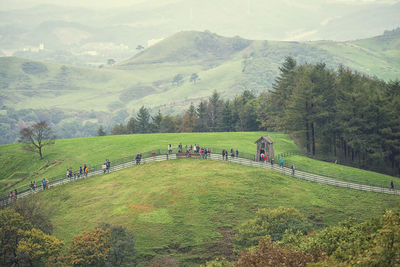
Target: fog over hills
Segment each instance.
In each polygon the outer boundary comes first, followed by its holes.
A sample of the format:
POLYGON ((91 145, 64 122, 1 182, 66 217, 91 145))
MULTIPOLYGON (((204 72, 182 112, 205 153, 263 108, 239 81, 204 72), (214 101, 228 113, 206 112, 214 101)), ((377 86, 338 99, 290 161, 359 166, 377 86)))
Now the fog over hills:
POLYGON ((350 1, 332 0, 266 1, 256 0, 234 1, 222 0, 216 1, 178 0, 92 1, 5 0, 0 3, 0 143, 15 143, 19 129, 27 123, 44 119, 52 122, 59 138, 94 136, 100 124, 108 129, 117 123, 124 123, 129 116, 133 116, 142 105, 147 106, 153 114, 159 110, 164 114, 180 114, 192 103, 197 104, 200 100, 208 98, 215 89, 227 100, 248 89, 257 93, 271 88, 279 72, 279 67, 286 56, 293 56, 300 64, 324 62, 330 69, 343 65, 364 74, 387 80, 394 80, 400 78, 400 10, 400 1, 350 1), (194 73, 197 80, 190 79, 194 73))
POLYGON ((239 36, 243 38, 255 40, 285 40, 294 41, 327 40, 345 41, 371 37, 400 26, 400 1, 361 1, 319 0, 277 1, 249 0, 243 1, 233 0, 205 1, 187 0, 111 1, 71 1, 67 2, 27 0, 5 1, 0 3, 0 54, 63 63, 86 65, 102 65, 110 58, 120 61, 137 53, 136 47, 140 45, 147 47, 157 40, 165 38, 177 32, 185 30, 208 30, 224 36, 239 36))

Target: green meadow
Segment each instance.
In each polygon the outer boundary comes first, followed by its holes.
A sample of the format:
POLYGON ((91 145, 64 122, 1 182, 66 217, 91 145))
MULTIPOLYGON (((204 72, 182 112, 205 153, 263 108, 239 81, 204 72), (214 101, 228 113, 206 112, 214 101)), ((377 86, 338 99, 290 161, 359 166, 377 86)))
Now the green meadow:
MULTIPOLYGON (((39 181, 44 177, 49 178, 64 174, 66 169, 71 167, 75 170, 84 164, 91 166, 102 164, 107 159, 113 160, 129 156, 133 156, 140 152, 154 151, 160 149, 166 149, 169 143, 176 149, 180 142, 183 146, 197 144, 213 148, 237 149, 241 152, 255 154, 256 150, 255 141, 262 135, 270 135, 274 141, 275 155, 289 151, 301 151, 285 133, 269 132, 220 132, 218 133, 188 133, 154 134, 142 134, 96 137, 56 140, 55 144, 44 149, 45 160, 40 160, 38 154, 22 150, 22 144, 0 145, 0 184, 3 194, 13 188, 27 188, 31 180, 39 181)), ((290 156, 284 159, 288 167, 294 161, 296 169, 324 175, 333 178, 365 184, 380 185, 388 187, 393 177, 377 173, 311 159, 304 156, 290 156)))
POLYGON ((239 224, 254 217, 258 208, 294 207, 304 213, 313 225, 313 230, 318 230, 325 226, 334 224, 350 216, 362 221, 372 216, 381 214, 386 208, 394 208, 400 204, 400 198, 396 196, 365 192, 317 184, 291 178, 272 171, 228 163, 193 159, 179 159, 136 166, 116 172, 87 179, 51 189, 35 196, 46 202, 45 209, 50 215, 55 228, 55 235, 69 243, 74 235, 91 229, 103 222, 122 225, 134 232, 140 261, 147 262, 152 258, 168 255, 177 259, 186 266, 202 263, 209 259, 223 256, 228 257, 232 255, 235 230, 239 224))

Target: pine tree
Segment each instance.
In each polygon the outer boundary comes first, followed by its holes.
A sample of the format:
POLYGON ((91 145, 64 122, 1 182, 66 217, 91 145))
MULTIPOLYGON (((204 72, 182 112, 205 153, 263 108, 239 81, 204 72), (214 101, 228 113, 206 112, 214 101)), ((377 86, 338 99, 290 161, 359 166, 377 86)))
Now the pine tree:
POLYGON ((207 108, 208 104, 207 101, 201 101, 198 106, 197 111, 196 109, 198 119, 195 127, 195 131, 200 132, 206 132, 210 130, 209 126, 208 125, 209 120, 208 119, 208 112, 207 108))
POLYGON ((150 115, 148 110, 143 106, 139 109, 139 111, 136 118, 137 124, 136 128, 138 133, 148 133, 150 130, 150 115))
POLYGON ((163 119, 163 115, 162 115, 160 110, 159 110, 156 116, 152 118, 154 126, 154 131, 157 132, 161 132, 161 123, 163 119))
POLYGON ((220 95, 216 92, 218 91, 214 91, 212 95, 210 96, 208 106, 208 126, 210 127, 210 131, 216 131, 217 126, 218 122, 221 105, 222 101, 220 99, 220 95))
POLYGON ((229 101, 227 101, 223 103, 222 107, 221 114, 218 126, 218 130, 228 132, 234 130, 234 126, 232 118, 232 113, 231 106, 229 101))
POLYGON ((97 135, 100 136, 105 136, 106 134, 106 132, 104 130, 102 125, 100 125, 99 129, 98 127, 97 135))
POLYGON ((128 134, 132 134, 136 132, 136 125, 137 123, 134 117, 131 117, 128 122, 126 128, 127 128, 127 132, 128 134))
POLYGON ((196 109, 192 102, 189 108, 185 113, 182 119, 182 122, 180 130, 182 132, 193 132, 195 129, 196 124, 197 120, 196 113, 196 109))

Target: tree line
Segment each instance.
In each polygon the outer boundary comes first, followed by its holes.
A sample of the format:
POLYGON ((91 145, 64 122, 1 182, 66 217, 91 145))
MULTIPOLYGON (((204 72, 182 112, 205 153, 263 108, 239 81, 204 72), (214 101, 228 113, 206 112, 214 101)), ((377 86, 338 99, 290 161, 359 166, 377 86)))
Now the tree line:
MULTIPOLYGON (((217 90, 207 99, 203 100, 196 106, 192 103, 182 116, 163 115, 159 110, 155 116, 151 116, 149 111, 146 107, 142 106, 135 117, 130 117, 126 124, 121 123, 114 126, 111 132, 112 135, 139 133, 198 132, 214 132, 218 131, 222 132, 235 131, 254 131, 262 129, 257 112, 260 107, 259 98, 252 92, 246 89, 242 94, 237 96, 232 100, 223 100, 217 90)), ((104 128, 100 126, 98 130, 98 135, 106 135, 104 128)))
POLYGON ((280 70, 280 75, 277 79, 273 89, 266 97, 268 116, 263 120, 265 126, 283 130, 293 135, 305 149, 307 153, 316 156, 328 156, 338 159, 342 162, 346 161, 363 168, 372 168, 392 174, 399 174, 400 153, 400 80, 387 82, 354 72, 341 66, 336 70, 327 69, 324 63, 310 65, 312 64, 297 65, 293 58, 287 57, 280 70))
MULTIPOLYGON (((148 109, 142 106, 136 116, 130 118, 127 124, 119 123, 112 129, 111 134, 151 133, 180 132, 253 131, 265 130, 272 131, 278 130, 289 133, 310 156, 335 161, 395 175, 400 173, 400 81, 384 81, 357 73, 341 66, 336 70, 328 69, 324 63, 298 65, 293 58, 287 57, 280 68, 280 74, 276 79, 272 90, 262 92, 257 95, 248 89, 230 100, 224 100, 216 90, 208 99, 203 100, 196 106, 192 104, 181 116, 164 115, 159 111, 155 116, 151 116, 148 109)), ((98 130, 98 135, 106 135, 102 127, 98 130)))

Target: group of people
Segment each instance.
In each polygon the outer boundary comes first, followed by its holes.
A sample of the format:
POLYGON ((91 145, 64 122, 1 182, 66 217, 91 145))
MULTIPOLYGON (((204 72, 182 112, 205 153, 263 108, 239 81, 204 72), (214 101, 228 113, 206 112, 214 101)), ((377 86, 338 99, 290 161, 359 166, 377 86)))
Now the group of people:
POLYGON ((107 160, 103 163, 102 167, 104 175, 106 172, 109 173, 111 165, 111 163, 109 159, 105 159, 107 160))
POLYGON ((18 195, 17 189, 14 189, 14 192, 12 189, 9 194, 10 200, 16 199, 15 200, 17 199, 17 195, 18 195))
MULTIPOLYGON (((186 150, 186 155, 188 155, 192 153, 199 154, 202 159, 207 159, 210 154, 211 156, 211 150, 210 148, 200 147, 200 145, 195 144, 194 146, 190 145, 188 148, 187 144, 185 148, 186 150)), ((182 147, 181 144, 180 147, 182 147)))
MULTIPOLYGON (((232 159, 235 158, 235 154, 237 159, 239 156, 239 152, 237 148, 236 151, 232 148, 231 147, 230 154, 230 155, 232 159)), ((222 159, 224 160, 228 160, 228 151, 224 149, 223 148, 221 155, 222 153, 222 159)))
MULTIPOLYGON (((274 164, 274 158, 272 157, 269 158, 269 154, 265 155, 263 150, 261 150, 260 158, 258 159, 262 162, 266 162, 264 163, 270 162, 271 166, 275 165, 274 164)), ((282 155, 279 159, 279 166, 282 168, 284 168, 284 161, 282 155)), ((295 165, 293 162, 291 168, 292 172, 292 175, 295 175, 295 165)))
POLYGON ((80 166, 79 171, 73 172, 72 167, 66 170, 66 177, 72 180, 72 177, 75 180, 79 178, 84 175, 86 178, 87 176, 89 171, 87 166, 84 163, 84 167, 80 166))

